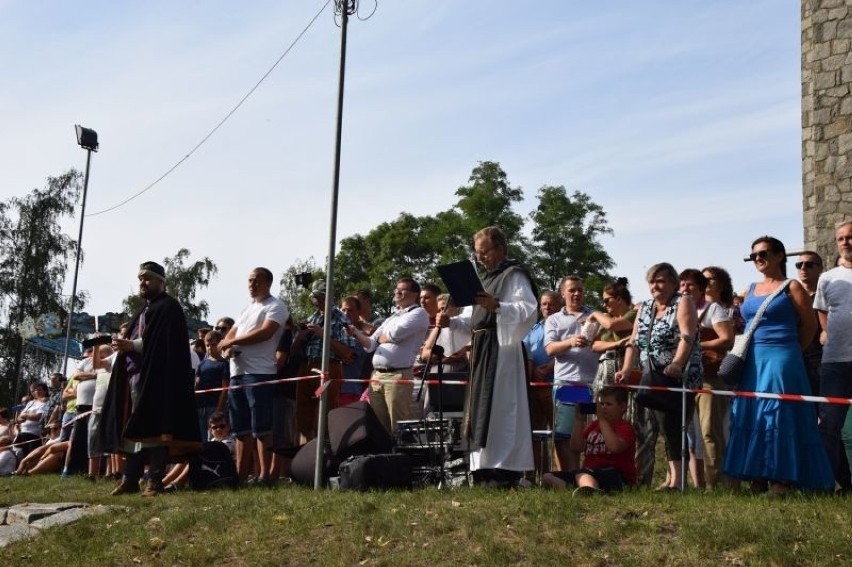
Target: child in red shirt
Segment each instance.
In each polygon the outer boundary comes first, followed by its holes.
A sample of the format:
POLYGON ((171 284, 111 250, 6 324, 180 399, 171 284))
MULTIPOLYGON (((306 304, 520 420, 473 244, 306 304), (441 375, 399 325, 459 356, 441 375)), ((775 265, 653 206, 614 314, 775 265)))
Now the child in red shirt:
POLYGON ((637 475, 635 463, 635 433, 630 423, 623 418, 627 408, 627 390, 613 387, 604 387, 599 392, 595 419, 586 425, 586 416, 581 411, 577 411, 570 441, 570 449, 585 454, 581 469, 545 474, 542 479, 542 485, 552 488, 565 488, 569 483, 577 486, 574 495, 619 490, 626 485, 631 486, 635 485, 637 475))

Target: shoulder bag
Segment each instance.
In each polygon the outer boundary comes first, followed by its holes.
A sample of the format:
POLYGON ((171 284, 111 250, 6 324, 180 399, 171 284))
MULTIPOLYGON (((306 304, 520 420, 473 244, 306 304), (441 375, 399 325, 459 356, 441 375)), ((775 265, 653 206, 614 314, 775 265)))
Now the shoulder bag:
MULTIPOLYGON (((680 410, 682 405, 681 392, 640 389, 636 395, 636 403, 649 409, 665 412, 675 412, 680 410)), ((673 378, 664 374, 663 369, 656 366, 649 351, 646 358, 647 364, 643 370, 642 376, 639 385, 653 387, 680 388, 682 384, 681 378, 673 378)), ((653 314, 649 312, 650 318, 650 323, 648 331, 648 342, 649 346, 655 320, 653 314)), ((686 376, 690 366, 688 361, 682 372, 682 376, 686 376)))

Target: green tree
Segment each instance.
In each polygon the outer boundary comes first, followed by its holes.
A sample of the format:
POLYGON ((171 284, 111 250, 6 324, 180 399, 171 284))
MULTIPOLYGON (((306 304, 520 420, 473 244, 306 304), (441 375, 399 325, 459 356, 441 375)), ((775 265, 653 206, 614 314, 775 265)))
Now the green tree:
MULTIPOLYGON (((191 253, 189 249, 181 248, 174 256, 164 258, 163 263, 166 273, 166 289, 182 306, 191 331, 198 325, 191 325, 193 321, 200 324, 206 319, 209 313, 209 303, 205 300, 195 301, 199 288, 206 288, 213 277, 218 273, 218 268, 208 256, 189 264, 187 261, 191 253)), ((126 314, 131 315, 137 312, 144 305, 144 301, 137 293, 124 298, 123 307, 126 314)))
POLYGON ((523 217, 512 210, 512 205, 522 201, 523 193, 521 187, 511 187, 506 173, 497 162, 482 161, 472 171, 468 185, 460 187, 456 192, 459 199, 454 208, 459 211, 462 221, 460 227, 462 234, 455 234, 456 238, 468 243, 475 232, 487 226, 497 226, 503 230, 509 242, 509 256, 522 259, 525 255, 526 241, 521 233, 524 223, 523 217))
POLYGON ((292 265, 285 270, 280 280, 280 287, 279 298, 286 303, 294 322, 304 321, 315 309, 310 301, 310 286, 306 287, 298 285, 296 276, 305 273, 311 274, 312 281, 325 280, 326 274, 316 263, 312 256, 305 260, 296 259, 292 265))
POLYGON ((344 294, 363 288, 370 290, 373 295, 375 309, 381 314, 389 314, 393 307, 393 291, 397 278, 410 277, 422 282, 438 280, 435 268, 451 250, 441 243, 437 219, 430 217, 419 217, 403 212, 397 219, 378 225, 365 236, 357 235, 342 240, 339 253, 336 258, 336 287, 339 299, 344 294))
MULTIPOLYGON (((63 219, 72 216, 82 188, 82 175, 73 169, 57 177, 49 177, 44 188, 34 190, 24 197, 15 197, 0 205, 0 323, 0 376, 5 377, 0 382, 0 399, 9 402, 16 389, 16 381, 19 376, 25 381, 43 377, 46 371, 45 364, 55 364, 54 369, 59 367, 58 357, 36 357, 41 363, 20 366, 24 351, 19 329, 26 318, 36 320, 42 315, 53 313, 65 317, 70 302, 61 296, 69 259, 75 252, 77 242, 60 230, 63 219)), ((77 306, 82 305, 78 297, 77 306)))
POLYGON ((538 192, 538 207, 529 214, 533 223, 531 241, 530 260, 543 288, 555 290, 561 278, 567 275, 578 275, 588 280, 586 287, 593 290, 609 278, 608 270, 615 264, 600 242, 599 236, 613 233, 607 222, 605 210, 584 193, 575 190, 569 197, 564 186, 544 186, 538 192))
POLYGON ((468 185, 460 187, 456 192, 458 200, 452 207, 433 216, 417 216, 404 211, 395 220, 378 225, 364 235, 359 234, 343 239, 336 257, 335 283, 339 295, 361 288, 369 289, 373 293, 375 309, 380 313, 387 314, 393 307, 392 298, 396 280, 401 277, 411 277, 421 282, 442 283, 435 269, 439 265, 468 258, 472 250, 472 237, 475 232, 489 225, 499 226, 505 231, 510 242, 510 255, 522 259, 525 242, 520 234, 525 220, 511 209, 513 204, 522 201, 522 189, 511 187, 503 170, 497 162, 483 161, 472 170, 468 185))

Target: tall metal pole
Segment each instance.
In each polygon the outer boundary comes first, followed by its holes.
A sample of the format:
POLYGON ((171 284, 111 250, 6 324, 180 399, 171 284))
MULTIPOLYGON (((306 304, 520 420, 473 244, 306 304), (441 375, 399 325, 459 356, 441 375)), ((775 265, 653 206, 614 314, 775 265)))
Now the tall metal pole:
POLYGON ((80 218, 78 238, 76 245, 76 251, 75 266, 69 312, 67 318, 66 333, 62 372, 63 376, 67 376, 68 355, 71 332, 72 320, 75 309, 76 296, 80 259, 80 254, 84 223, 87 192, 92 149, 87 149, 87 158, 80 218))
MULTIPOLYGON (((324 311, 325 321, 323 328, 322 375, 327 378, 330 364, 330 320, 334 306, 334 260, 336 248, 336 237, 340 168, 346 52, 348 18, 355 10, 355 0, 336 0, 336 8, 341 14, 341 32, 339 76, 333 183, 331 206, 328 257, 327 261, 326 292, 324 311)), ((314 490, 322 489, 323 481, 327 413, 327 403, 328 393, 326 387, 319 398, 319 412, 317 430, 317 441, 314 477, 314 490)))

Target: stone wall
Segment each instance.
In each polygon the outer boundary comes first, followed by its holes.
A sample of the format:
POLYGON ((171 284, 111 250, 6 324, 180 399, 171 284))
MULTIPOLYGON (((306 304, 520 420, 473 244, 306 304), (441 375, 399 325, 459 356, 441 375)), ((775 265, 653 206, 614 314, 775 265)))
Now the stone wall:
POLYGON ((819 252, 828 264, 834 261, 837 252, 834 242, 834 227, 839 221, 852 219, 852 92, 852 0, 801 0, 802 84, 802 133, 804 236, 805 247, 819 252))

